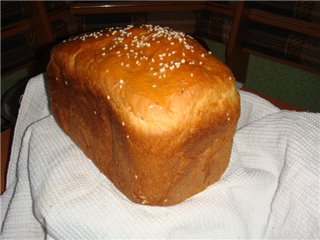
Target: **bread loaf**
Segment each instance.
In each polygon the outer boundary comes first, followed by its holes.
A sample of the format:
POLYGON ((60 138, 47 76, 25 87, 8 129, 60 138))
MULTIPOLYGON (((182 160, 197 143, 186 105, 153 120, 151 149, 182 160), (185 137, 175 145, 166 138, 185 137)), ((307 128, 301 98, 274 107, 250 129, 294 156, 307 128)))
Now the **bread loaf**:
POLYGON ((51 97, 51 108, 57 122, 64 131, 125 196, 134 202, 149 205, 171 205, 176 204, 203 190, 212 183, 218 181, 228 165, 232 146, 232 142, 240 112, 239 95, 235 86, 234 77, 228 67, 218 60, 190 36, 165 27, 144 25, 142 26, 128 26, 124 28, 110 28, 97 32, 84 34, 62 42, 53 48, 47 70, 49 92, 51 97))

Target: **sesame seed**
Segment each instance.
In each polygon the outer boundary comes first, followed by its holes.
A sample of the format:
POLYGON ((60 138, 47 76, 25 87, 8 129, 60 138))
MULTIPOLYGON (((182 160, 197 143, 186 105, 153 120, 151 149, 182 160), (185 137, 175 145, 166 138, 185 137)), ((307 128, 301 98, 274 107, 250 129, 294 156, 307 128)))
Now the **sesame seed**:
POLYGON ((131 137, 128 135, 126 135, 126 138, 129 139, 131 137))
POLYGON ((190 73, 190 76, 193 77, 195 75, 192 73, 190 73))
POLYGON ((140 203, 144 205, 148 203, 148 201, 144 199, 144 200, 140 203))
POLYGON ((97 113, 95 110, 94 112, 95 116, 97 113))
POLYGON ((126 126, 125 125, 124 121, 121 122, 122 126, 126 126))
POLYGON ((107 99, 110 100, 110 96, 108 95, 107 94, 107 99))
POLYGON ((156 88, 156 84, 153 84, 152 87, 155 88, 156 88))

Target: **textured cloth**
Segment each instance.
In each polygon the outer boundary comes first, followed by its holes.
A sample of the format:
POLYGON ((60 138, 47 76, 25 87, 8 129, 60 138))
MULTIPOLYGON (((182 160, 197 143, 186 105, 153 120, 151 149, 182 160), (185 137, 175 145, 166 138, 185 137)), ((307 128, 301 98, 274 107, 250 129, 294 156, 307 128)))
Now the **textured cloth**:
POLYGON ((234 141, 230 164, 220 181, 210 186, 204 191, 175 206, 167 207, 154 207, 141 205, 130 202, 94 165, 57 125, 48 108, 48 99, 45 87, 45 76, 40 75, 30 80, 23 98, 16 127, 8 175, 7 190, 1 197, 1 239, 91 239, 160 238, 164 239, 177 238, 309 238, 320 238, 319 221, 319 184, 320 114, 282 111, 255 95, 241 91, 241 115, 234 141))

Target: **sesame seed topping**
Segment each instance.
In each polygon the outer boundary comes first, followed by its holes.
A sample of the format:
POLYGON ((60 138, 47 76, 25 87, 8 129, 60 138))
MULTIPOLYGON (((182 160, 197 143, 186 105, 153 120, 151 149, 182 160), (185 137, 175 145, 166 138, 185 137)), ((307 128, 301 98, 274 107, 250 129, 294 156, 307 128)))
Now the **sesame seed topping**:
MULTIPOLYGON (((103 30, 91 33, 86 33, 76 37, 71 38, 67 41, 78 40, 86 40, 89 38, 109 37, 108 41, 105 41, 106 45, 99 48, 101 56, 115 55, 124 57, 117 63, 127 71, 129 67, 145 66, 149 70, 149 74, 157 80, 167 78, 165 79, 171 80, 167 72, 171 70, 173 75, 175 70, 186 65, 183 64, 194 65, 203 65, 205 61, 194 61, 201 55, 202 59, 208 54, 212 54, 210 51, 201 53, 196 56, 194 53, 194 47, 190 36, 182 32, 176 31, 168 27, 164 27, 151 25, 143 25, 139 27, 135 27, 131 24, 126 27, 110 27, 103 30), (161 51, 157 44, 158 43, 168 46, 161 51), (134 59, 133 64, 126 62, 126 59, 134 59), (133 35, 137 30, 139 28, 144 30, 138 30, 138 34, 133 35), (149 48, 152 46, 156 46, 153 48, 149 48)), ((120 89, 124 87, 124 80, 120 79, 119 84, 120 89)), ((155 82, 151 87, 156 88, 158 83, 155 82)), ((190 76, 193 77, 195 73, 190 73, 190 76)))
POLYGON ((126 126, 125 125, 124 121, 121 122, 122 126, 126 126))
POLYGON ((144 199, 142 199, 144 200, 140 203, 144 205, 148 203, 148 201, 144 199))

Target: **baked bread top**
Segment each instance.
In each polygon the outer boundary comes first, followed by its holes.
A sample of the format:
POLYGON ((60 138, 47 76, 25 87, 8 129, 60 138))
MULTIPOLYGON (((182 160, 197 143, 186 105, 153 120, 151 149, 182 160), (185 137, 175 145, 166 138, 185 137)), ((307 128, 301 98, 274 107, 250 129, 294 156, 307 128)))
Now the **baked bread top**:
MULTIPOLYGON (((156 134, 186 126, 191 122, 197 126, 196 122, 209 116, 217 115, 217 125, 222 124, 229 121, 232 114, 238 112, 239 104, 239 97, 236 89, 234 76, 227 66, 222 63, 190 36, 166 27, 147 25, 136 27, 130 25, 124 28, 110 28, 97 32, 84 34, 65 41, 54 48, 51 57, 57 65, 64 67, 56 70, 61 71, 65 78, 82 87, 84 91, 89 90, 101 98, 106 98, 124 127, 127 123, 143 132, 156 134)), ((96 109, 92 109, 93 114, 96 109)))

